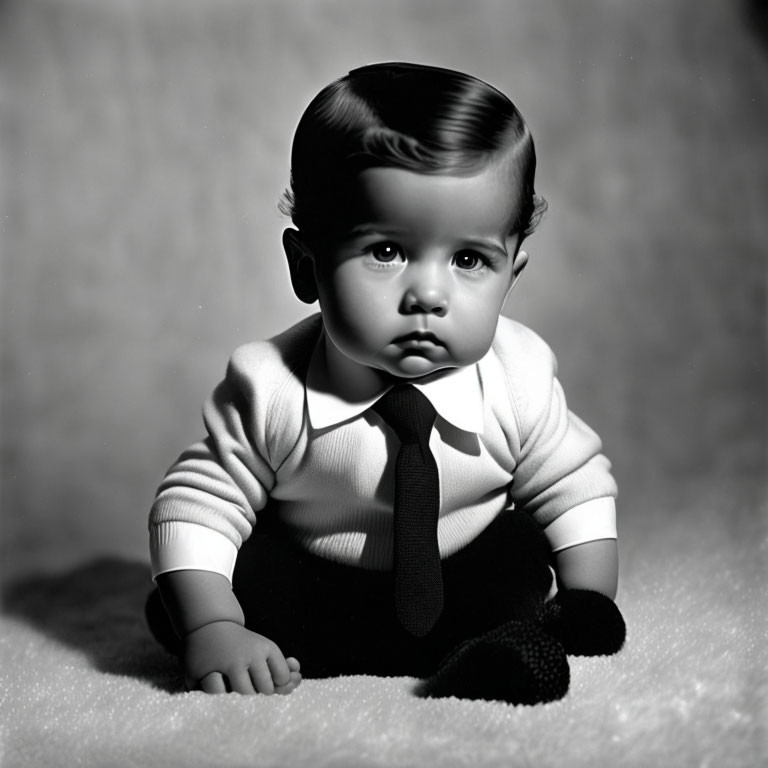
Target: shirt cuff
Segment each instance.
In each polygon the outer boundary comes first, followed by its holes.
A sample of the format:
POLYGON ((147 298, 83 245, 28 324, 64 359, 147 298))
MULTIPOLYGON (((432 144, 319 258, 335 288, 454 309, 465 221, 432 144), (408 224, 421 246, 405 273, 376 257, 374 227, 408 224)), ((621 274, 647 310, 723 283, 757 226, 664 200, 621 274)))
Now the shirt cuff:
POLYGON ((603 497, 586 502, 570 509, 557 518, 543 530, 555 552, 574 546, 596 540, 617 538, 615 500, 611 497, 603 497))
POLYGON ((198 524, 183 522, 170 522, 161 524, 150 529, 150 549, 153 580, 162 573, 181 570, 198 570, 209 571, 221 574, 231 582, 238 549, 229 539, 219 532, 198 524))

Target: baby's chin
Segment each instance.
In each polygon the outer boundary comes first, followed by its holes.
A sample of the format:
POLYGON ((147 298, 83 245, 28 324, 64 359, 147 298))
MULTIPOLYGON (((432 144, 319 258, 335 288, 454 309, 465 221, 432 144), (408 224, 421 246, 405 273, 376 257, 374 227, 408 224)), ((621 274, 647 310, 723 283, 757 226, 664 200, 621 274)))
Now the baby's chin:
POLYGON ((416 379, 430 376, 434 374, 438 374, 459 367, 457 364, 444 361, 437 362, 420 355, 407 355, 397 361, 393 362, 386 366, 385 371, 391 376, 401 379, 416 379))

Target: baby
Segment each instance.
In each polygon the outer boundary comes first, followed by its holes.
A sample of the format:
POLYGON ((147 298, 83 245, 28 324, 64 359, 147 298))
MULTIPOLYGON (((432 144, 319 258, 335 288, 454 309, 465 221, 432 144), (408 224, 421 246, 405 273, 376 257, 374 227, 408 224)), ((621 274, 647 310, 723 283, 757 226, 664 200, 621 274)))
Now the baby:
POLYGON ((291 186, 282 207, 295 224, 282 236, 294 293, 304 303, 319 301, 320 312, 267 341, 248 344, 233 353, 225 377, 203 407, 207 437, 185 451, 163 479, 150 515, 151 557, 156 588, 147 602, 148 623, 158 641, 182 659, 187 686, 210 692, 290 693, 303 678, 347 674, 404 675, 419 677, 418 694, 527 703, 550 701, 565 696, 570 681, 567 654, 611 654, 623 645, 625 630, 615 599, 618 576, 614 482, 598 436, 567 408, 551 351, 534 332, 500 315, 503 305, 529 258, 520 246, 536 225, 546 204, 534 191, 535 155, 531 134, 514 105, 498 89, 460 72, 413 64, 387 63, 359 68, 323 89, 310 104, 297 127, 292 153, 291 186))

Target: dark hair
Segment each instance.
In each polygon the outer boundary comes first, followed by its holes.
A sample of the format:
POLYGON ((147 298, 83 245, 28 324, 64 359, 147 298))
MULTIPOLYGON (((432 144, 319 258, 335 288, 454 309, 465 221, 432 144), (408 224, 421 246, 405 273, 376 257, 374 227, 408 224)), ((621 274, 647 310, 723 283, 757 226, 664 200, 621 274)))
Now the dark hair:
POLYGON ((358 68, 324 88, 310 103, 299 122, 294 138, 291 161, 291 184, 280 204, 280 211, 290 216, 295 226, 311 240, 321 241, 331 225, 344 217, 346 189, 358 172, 367 167, 392 166, 424 173, 461 172, 474 169, 502 152, 513 152, 515 172, 522 187, 522 203, 515 229, 522 240, 534 230, 547 205, 534 191, 536 159, 532 136, 519 111, 503 93, 479 79, 453 70, 407 63, 381 63, 358 68))

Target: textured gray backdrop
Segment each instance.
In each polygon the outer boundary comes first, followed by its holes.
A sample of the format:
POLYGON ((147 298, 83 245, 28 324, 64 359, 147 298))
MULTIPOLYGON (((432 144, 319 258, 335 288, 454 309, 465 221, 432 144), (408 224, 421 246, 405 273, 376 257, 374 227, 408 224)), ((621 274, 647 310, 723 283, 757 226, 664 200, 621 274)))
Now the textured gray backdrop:
POLYGON ((313 93, 352 67, 378 60, 413 60, 467 70, 499 86, 518 104, 535 133, 540 161, 538 188, 550 201, 550 213, 528 245, 533 260, 505 311, 541 332, 557 352, 571 406, 601 432, 621 486, 625 527, 640 529, 646 504, 658 507, 649 521, 675 514, 678 490, 702 480, 738 490, 749 515, 763 495, 766 451, 765 253, 768 240, 768 55, 765 4, 708 0, 588 1, 434 0, 185 0, 6 0, 0 3, 0 192, 2 392, 2 559, 5 570, 65 566, 108 552, 146 560, 146 516, 155 487, 179 451, 201 435, 200 405, 222 373, 229 353, 240 343, 273 334, 308 312, 291 294, 280 246, 283 221, 275 204, 286 182, 291 132, 313 93))

